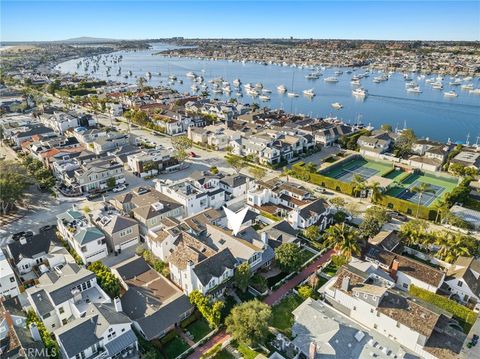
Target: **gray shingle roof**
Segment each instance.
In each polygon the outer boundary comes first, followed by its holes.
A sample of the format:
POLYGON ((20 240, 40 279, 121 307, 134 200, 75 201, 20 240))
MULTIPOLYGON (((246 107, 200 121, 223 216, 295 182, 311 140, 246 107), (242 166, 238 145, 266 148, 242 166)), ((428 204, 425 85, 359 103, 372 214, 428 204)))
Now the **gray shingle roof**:
POLYGON ((208 284, 212 278, 216 277, 219 278, 224 273, 226 269, 234 269, 237 262, 235 258, 228 248, 226 248, 221 251, 213 255, 198 263, 193 269, 193 270, 197 277, 204 286, 208 284))
POLYGON ((56 233, 54 229, 40 233, 26 239, 26 243, 22 244, 18 241, 13 242, 7 245, 8 250, 14 260, 15 264, 19 262, 21 256, 25 258, 32 258, 37 255, 43 253, 48 253, 52 239, 56 241, 56 233))

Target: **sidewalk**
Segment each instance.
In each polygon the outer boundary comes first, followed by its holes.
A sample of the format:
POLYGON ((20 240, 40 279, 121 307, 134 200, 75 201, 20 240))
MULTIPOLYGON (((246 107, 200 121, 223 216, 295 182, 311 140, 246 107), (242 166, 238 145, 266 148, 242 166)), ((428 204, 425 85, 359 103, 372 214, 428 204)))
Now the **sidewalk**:
POLYGON ((265 303, 271 306, 273 305, 285 296, 290 290, 294 288, 306 279, 317 270, 317 268, 325 263, 330 260, 331 256, 336 252, 332 249, 327 252, 309 265, 304 269, 297 275, 289 280, 285 283, 279 288, 273 292, 264 299, 264 303, 265 303))
MULTIPOLYGON (((264 299, 264 303, 271 305, 275 304, 279 300, 288 292, 306 279, 317 270, 318 267, 330 260, 331 256, 336 252, 333 250, 329 250, 295 276, 288 281, 264 299)), ((223 343, 232 337, 223 330, 221 330, 208 341, 194 351, 188 358, 191 359, 198 359, 207 351, 211 348, 220 343, 223 343)))

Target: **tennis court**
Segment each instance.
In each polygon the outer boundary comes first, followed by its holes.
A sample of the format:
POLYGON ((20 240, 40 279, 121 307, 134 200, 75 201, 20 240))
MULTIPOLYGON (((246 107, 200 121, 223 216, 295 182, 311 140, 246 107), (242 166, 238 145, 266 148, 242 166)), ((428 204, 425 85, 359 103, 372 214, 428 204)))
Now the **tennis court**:
POLYGON ((398 183, 389 189, 387 193, 389 195, 418 204, 420 199, 420 206, 430 207, 439 198, 445 194, 452 191, 457 185, 454 180, 421 173, 413 173, 400 183, 398 183), (413 189, 422 186, 422 182, 428 184, 427 191, 420 193, 413 189))
POLYGON ((361 176, 365 180, 389 169, 392 167, 386 164, 368 161, 363 159, 354 159, 354 160, 341 164, 340 166, 334 169, 325 172, 324 175, 333 178, 343 182, 349 183, 353 180, 356 175, 361 176))

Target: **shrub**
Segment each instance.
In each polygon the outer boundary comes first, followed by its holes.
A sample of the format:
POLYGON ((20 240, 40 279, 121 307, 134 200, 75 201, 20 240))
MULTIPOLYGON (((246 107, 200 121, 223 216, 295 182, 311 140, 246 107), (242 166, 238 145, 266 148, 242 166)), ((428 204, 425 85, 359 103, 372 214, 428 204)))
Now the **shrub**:
POLYGON ((27 313, 27 318, 26 322, 27 326, 33 323, 36 325, 43 343, 48 353, 48 357, 55 359, 59 357, 59 349, 58 345, 56 341, 53 337, 47 330, 44 324, 31 308, 27 313))
POLYGON ((118 278, 111 272, 110 268, 98 261, 97 261, 88 266, 88 269, 95 273, 99 285, 110 297, 114 298, 119 296, 121 287, 118 278))
POLYGON ((313 289, 311 286, 307 285, 303 285, 298 288, 298 293, 301 298, 305 300, 306 299, 313 296, 313 289))

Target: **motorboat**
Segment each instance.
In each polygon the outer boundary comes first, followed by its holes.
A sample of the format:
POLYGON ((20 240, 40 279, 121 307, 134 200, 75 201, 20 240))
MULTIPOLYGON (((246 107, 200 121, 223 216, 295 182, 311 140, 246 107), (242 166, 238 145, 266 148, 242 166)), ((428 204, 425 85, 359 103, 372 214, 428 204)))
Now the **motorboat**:
POLYGON ((196 78, 196 74, 194 72, 190 71, 186 73, 186 77, 189 78, 196 78))
POLYGON ((337 77, 333 76, 331 76, 324 79, 324 81, 328 83, 337 83, 339 81, 337 77))
POLYGON ((234 79, 233 82, 232 82, 235 87, 239 87, 241 84, 241 83, 240 79, 234 79))
POLYGON ((447 97, 458 97, 458 94, 453 90, 449 91, 444 92, 444 96, 447 97))
POLYGON ((422 93, 422 92, 419 86, 414 86, 412 87, 408 87, 406 91, 410 93, 422 93))
POLYGON ((331 106, 331 107, 335 109, 339 109, 343 108, 343 105, 338 102, 334 102, 336 103, 332 103, 331 106))
POLYGON ((291 98, 295 97, 299 97, 299 95, 297 93, 293 92, 288 92, 287 95, 289 97, 293 97, 291 98))
POLYGON ((432 88, 435 89, 442 90, 443 88, 443 84, 440 82, 436 82, 432 84, 432 88))
POLYGON ((468 83, 470 84, 465 84, 461 86, 461 89, 464 90, 472 90, 474 88, 472 83, 468 83))
POLYGON ((356 88, 358 89, 354 89, 352 92, 353 95, 359 97, 366 97, 368 95, 368 91, 366 89, 362 88, 356 88))
POLYGON ((270 97, 266 95, 261 95, 260 94, 259 99, 265 102, 268 101, 270 101, 270 97))
POLYGON ((277 86, 277 91, 281 93, 285 93, 287 91, 287 87, 286 89, 285 85, 282 84, 282 85, 277 86))
POLYGON ((353 85, 359 85, 357 86, 361 85, 360 80, 358 79, 352 79, 352 81, 350 83, 353 85))
POLYGON ((303 93, 305 96, 309 96, 311 97, 315 96, 315 93, 313 88, 309 89, 307 89, 303 91, 303 93))

